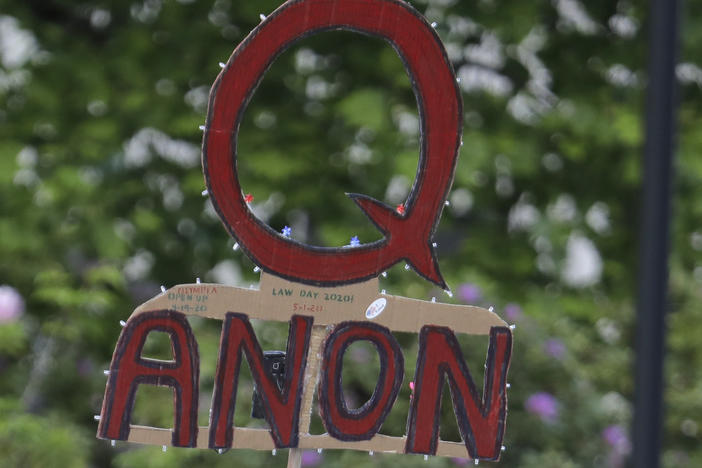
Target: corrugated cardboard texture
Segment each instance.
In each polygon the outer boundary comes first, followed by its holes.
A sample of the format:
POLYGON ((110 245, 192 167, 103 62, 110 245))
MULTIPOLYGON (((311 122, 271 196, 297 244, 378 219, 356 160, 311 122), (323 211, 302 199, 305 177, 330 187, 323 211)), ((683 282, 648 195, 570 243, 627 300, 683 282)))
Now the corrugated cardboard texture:
POLYGON ((336 287, 317 287, 288 281, 262 272, 259 289, 255 289, 202 283, 177 285, 141 305, 134 311, 133 315, 152 310, 169 309, 192 315, 222 320, 227 312, 243 313, 254 319, 287 322, 293 314, 314 317, 314 325, 332 325, 345 321, 370 321, 387 327, 393 331, 418 333, 423 325, 445 326, 457 333, 477 335, 488 335, 492 326, 508 326, 497 314, 481 307, 447 304, 420 300, 378 293, 378 279, 352 285, 336 287), (372 319, 366 317, 367 308, 377 299, 386 299, 386 304, 382 312, 372 319))

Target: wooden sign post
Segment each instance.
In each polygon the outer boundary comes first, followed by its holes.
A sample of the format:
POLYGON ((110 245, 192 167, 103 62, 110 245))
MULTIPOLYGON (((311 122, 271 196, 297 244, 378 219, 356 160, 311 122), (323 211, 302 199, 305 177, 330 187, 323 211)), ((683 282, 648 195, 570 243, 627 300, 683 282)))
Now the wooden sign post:
POLYGON ((216 284, 184 284, 173 287, 138 307, 127 321, 114 351, 97 437, 157 445, 216 449, 243 448, 265 450, 290 447, 289 466, 300 466, 301 449, 347 449, 378 452, 420 454, 490 460, 499 460, 507 410, 506 381, 512 350, 512 330, 495 313, 479 307, 450 305, 378 293, 378 275, 402 260, 428 280, 446 289, 435 253, 433 236, 452 181, 461 140, 462 118, 461 98, 449 60, 435 31, 410 5, 398 0, 290 0, 268 17, 238 46, 212 88, 203 144, 203 165, 208 191, 222 222, 247 255, 263 270, 259 289, 246 289, 216 284), (421 150, 417 179, 401 211, 364 195, 349 195, 385 236, 381 241, 344 248, 312 247, 282 236, 256 218, 249 209, 239 183, 236 166, 237 131, 246 106, 272 61, 299 38, 333 29, 345 29, 384 38, 398 53, 406 66, 417 97, 421 122, 421 150), (189 314, 223 321, 209 426, 198 428, 199 356, 197 344, 186 318, 189 314), (380 373, 373 395, 361 408, 350 409, 345 402, 341 381, 344 353, 356 340, 372 342, 380 358, 380 373), (404 356, 392 332, 418 333, 419 345, 406 436, 396 438, 378 433, 397 397, 404 378, 404 356), (168 386, 174 389, 174 425, 172 429, 135 426, 129 424, 136 390, 139 384, 168 386), (263 353, 249 320, 289 322, 284 378, 279 385, 265 369, 263 353), (269 429, 237 428, 233 423, 240 366, 244 359, 250 368, 269 429), (478 390, 458 346, 456 333, 490 336, 482 395, 478 390), (439 411, 444 378, 449 381, 455 416, 464 443, 439 440, 439 411), (171 339, 174 361, 158 361, 140 356, 148 334, 153 331, 167 332, 171 339), (326 434, 314 436, 308 432, 315 393, 326 434))

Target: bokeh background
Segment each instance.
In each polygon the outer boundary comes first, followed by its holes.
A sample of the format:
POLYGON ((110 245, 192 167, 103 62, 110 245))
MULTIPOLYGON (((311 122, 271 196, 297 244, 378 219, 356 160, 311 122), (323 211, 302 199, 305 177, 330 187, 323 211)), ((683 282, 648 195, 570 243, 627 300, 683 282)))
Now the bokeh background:
MULTIPOLYGON (((172 285, 201 279, 246 287, 259 281, 251 262, 236 250, 205 196, 199 151, 210 86, 238 42, 281 1, 148 0, 144 1, 0 0, 0 465, 10 467, 104 467, 285 466, 286 452, 171 450, 108 442, 94 438, 109 362, 121 326, 136 305, 172 285)), ((634 307, 647 38, 647 2, 600 0, 413 0, 412 4, 436 25, 459 77, 465 106, 464 142, 451 195, 436 237, 441 268, 454 293, 452 299, 399 264, 380 283, 391 294, 492 307, 516 328, 503 467, 620 467, 630 451, 629 428, 632 419, 634 307)), ((239 165, 242 183, 257 216, 278 230, 290 225, 293 238, 315 245, 341 246, 357 235, 363 243, 378 239, 379 234, 343 192, 365 193, 394 205, 403 201, 415 176, 419 149, 416 103, 407 75, 394 51, 382 41, 346 32, 330 32, 300 41, 274 63, 249 106, 240 132, 239 165)), ((664 438, 665 467, 702 467, 702 346, 702 156, 702 47, 702 3, 685 1, 678 77, 681 102, 675 188, 664 438)), ((463 466, 468 461, 346 452, 307 452, 304 466, 463 466)), ((346 398, 359 405, 370 395, 378 370, 374 351, 355 344, 345 358, 346 398)), ((201 352, 201 424, 206 425, 221 324, 192 319, 201 352)), ((141 386, 132 422, 169 427, 173 422, 171 390, 141 386)), ((382 433, 403 435, 417 344, 415 335, 399 336, 405 350, 406 382, 382 433)), ((474 376, 481 383, 486 339, 460 337, 474 376)), ((283 349, 288 329, 285 324, 256 324, 264 349, 283 349)), ((236 419, 240 425, 263 425, 249 417, 251 385, 245 369, 236 419)), ((442 438, 459 440, 446 394, 442 413, 442 438)), ((157 337, 147 343, 149 355, 169 357, 168 342, 157 337)), ((323 431, 317 417, 312 431, 323 431)))

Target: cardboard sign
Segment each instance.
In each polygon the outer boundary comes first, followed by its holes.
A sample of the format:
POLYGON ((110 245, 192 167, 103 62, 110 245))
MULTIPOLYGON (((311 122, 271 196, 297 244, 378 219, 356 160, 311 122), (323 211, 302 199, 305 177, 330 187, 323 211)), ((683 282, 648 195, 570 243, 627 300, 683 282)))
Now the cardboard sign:
POLYGON ((511 355, 511 330, 495 313, 479 307, 435 303, 379 293, 377 279, 362 284, 332 288, 294 283, 263 273, 259 289, 246 289, 215 284, 187 284, 175 286, 138 307, 126 323, 117 345, 110 370, 98 433, 101 438, 158 445, 220 449, 241 448, 268 450, 288 447, 356 450, 397 453, 411 453, 490 460, 499 457, 506 413, 506 377, 511 355), (223 324, 209 427, 197 427, 199 357, 197 344, 187 323, 186 315, 223 320, 223 324), (353 341, 364 340, 374 344, 381 359, 381 372, 372 399, 357 410, 348 409, 342 396, 341 371, 344 352, 353 341), (378 433, 402 386, 404 357, 391 331, 418 332, 420 343, 406 437, 389 437, 378 433), (142 383, 173 387, 175 396, 173 430, 129 425, 136 387, 142 383), (285 383, 281 391, 271 376, 263 371, 263 354, 249 320, 289 321, 290 329, 286 354, 285 383), (244 358, 263 397, 269 430, 233 427, 238 371, 244 358), (491 336, 481 397, 458 346, 455 333, 491 336), (439 441, 438 411, 444 378, 448 378, 457 421, 464 443, 439 441), (140 356, 149 331, 163 331, 170 335, 175 361, 157 361, 140 356), (320 415, 329 434, 312 436, 308 432, 315 390, 318 398, 320 415))
POLYGON ((289 466, 299 466, 300 449, 349 449, 378 452, 419 454, 499 460, 507 410, 506 381, 512 350, 512 334, 507 324, 492 312, 479 307, 450 305, 378 293, 378 275, 396 263, 404 260, 422 276, 445 289, 434 250, 433 235, 451 184, 461 139, 462 106, 453 71, 436 32, 412 6, 397 0, 290 0, 269 16, 238 46, 212 88, 203 144, 203 166, 210 199, 226 228, 249 257, 263 270, 258 290, 200 283, 177 285, 139 306, 127 321, 114 352, 98 427, 98 437, 156 445, 215 449, 244 448, 266 450, 290 447, 289 466), (405 64, 418 99, 421 122, 421 150, 417 178, 403 209, 395 209, 362 194, 349 195, 385 236, 375 243, 343 248, 309 247, 277 233, 251 214, 240 186, 236 166, 237 130, 247 104, 272 61, 300 37, 333 29, 345 29, 384 38, 398 53, 405 64), (380 374, 372 397, 358 409, 349 408, 344 400, 341 375, 345 350, 356 341, 372 342, 380 358, 380 374), (197 427, 200 354, 186 316, 200 316, 222 321, 219 355, 203 357, 218 360, 208 427, 197 427), (392 332, 417 332, 419 343, 413 393, 404 438, 378 434, 403 385, 405 357, 392 332), (140 384, 172 387, 174 395, 174 428, 141 427, 130 424, 136 390, 140 384), (274 377, 249 320, 255 319, 290 323, 283 371, 274 377), (269 429, 233 427, 241 362, 245 360, 253 375, 259 410, 268 422, 269 429), (482 395, 478 390, 457 342, 456 333, 489 336, 482 395), (439 440, 439 412, 444 379, 448 379, 454 410, 463 443, 439 440), (147 335, 154 331, 166 332, 171 340, 174 360, 165 362, 141 356, 147 335), (308 434, 315 392, 326 435, 308 434))

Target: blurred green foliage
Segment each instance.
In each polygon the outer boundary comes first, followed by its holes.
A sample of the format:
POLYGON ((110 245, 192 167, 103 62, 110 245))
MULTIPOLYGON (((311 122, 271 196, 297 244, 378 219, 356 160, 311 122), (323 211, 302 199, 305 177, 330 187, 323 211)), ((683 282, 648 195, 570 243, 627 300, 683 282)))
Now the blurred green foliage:
MULTIPOLYGON (((110 359, 120 328, 136 305, 159 292, 159 286, 203 280, 248 285, 258 281, 251 262, 236 251, 203 192, 199 147, 210 85, 236 45, 279 1, 146 0, 142 1, 0 0, 0 285, 5 285, 0 320, 0 465, 30 467, 284 466, 285 454, 232 451, 220 456, 211 451, 113 446, 93 437, 110 359)), ((625 432, 631 422, 633 331, 646 53, 646 4, 641 1, 418 0, 411 3, 435 23, 458 73, 465 103, 464 143, 450 200, 437 234, 441 269, 456 294, 451 299, 399 265, 381 283, 391 294, 488 305, 517 325, 503 466, 536 467, 622 466, 630 446, 625 432)), ((344 193, 364 193, 390 203, 402 203, 415 176, 419 146, 415 98, 400 59, 384 42, 348 32, 329 32, 299 41, 273 64, 249 106, 240 132, 239 167, 243 188, 255 196, 253 210, 276 230, 291 225, 294 238, 316 245, 344 246, 354 234, 367 243, 381 236, 344 193)), ((702 308, 702 166, 700 38, 701 4, 686 1, 679 77, 681 102, 675 194, 666 388, 665 467, 701 466, 702 382, 702 308)), ((451 466, 462 461, 327 451, 321 457, 307 456, 306 463, 333 466, 451 466)), ((206 425, 218 346, 219 323, 192 319, 202 358, 200 424, 206 425)), ((349 399, 361 405, 377 372, 373 350, 358 349, 348 356, 344 382, 349 399)), ((167 426, 172 422, 171 390, 144 388, 138 392, 134 421, 167 426)), ((417 336, 401 335, 406 361, 406 382, 382 433, 404 434, 417 336)), ((487 344, 481 338, 460 337, 469 363, 478 382, 487 344)), ((283 349, 287 334, 286 325, 256 324, 264 349, 283 349)), ((251 384, 241 385, 236 424, 262 425, 249 419, 251 384)), ((459 440, 447 397, 442 407, 442 437, 459 440)), ((168 343, 155 340, 149 352, 162 353, 168 343)), ((311 430, 324 431, 316 414, 311 430)))

